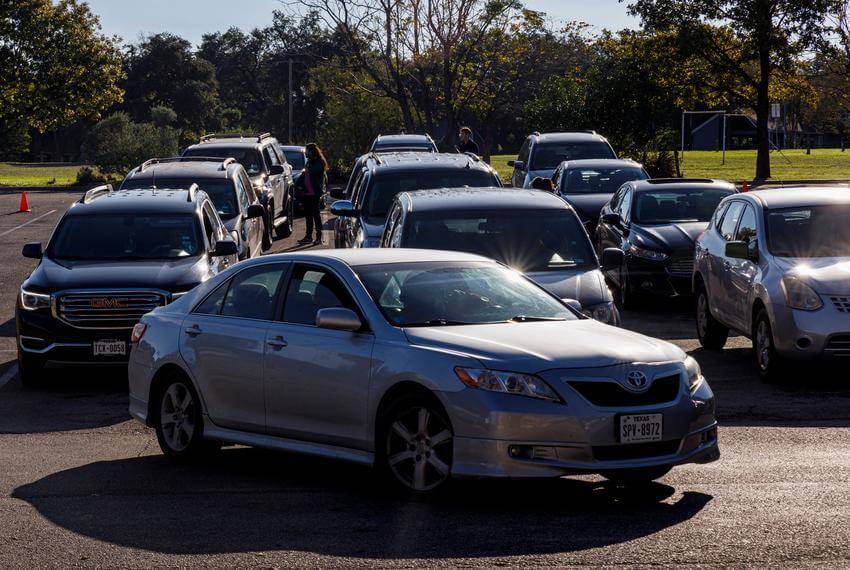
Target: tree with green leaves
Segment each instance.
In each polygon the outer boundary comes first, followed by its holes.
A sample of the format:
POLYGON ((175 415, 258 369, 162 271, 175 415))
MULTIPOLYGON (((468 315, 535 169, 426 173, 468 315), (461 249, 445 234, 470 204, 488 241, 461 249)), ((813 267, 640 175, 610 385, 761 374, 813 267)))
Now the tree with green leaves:
POLYGON ((632 13, 641 17, 645 27, 652 31, 674 31, 680 39, 680 48, 700 58, 714 71, 733 75, 739 80, 725 87, 729 93, 750 105, 756 112, 757 150, 756 179, 770 178, 770 157, 769 124, 772 82, 779 73, 786 73, 799 64, 799 58, 807 48, 817 44, 827 30, 826 15, 835 10, 837 0, 633 0, 629 7, 632 13))

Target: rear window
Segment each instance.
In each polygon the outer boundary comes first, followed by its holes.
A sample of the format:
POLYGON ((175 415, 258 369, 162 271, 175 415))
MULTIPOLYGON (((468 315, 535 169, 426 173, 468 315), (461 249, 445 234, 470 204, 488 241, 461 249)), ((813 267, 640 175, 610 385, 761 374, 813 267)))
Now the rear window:
POLYGON ((190 148, 185 151, 183 156, 197 156, 219 158, 224 159, 232 157, 243 166, 249 175, 255 175, 263 172, 263 160, 260 153, 255 148, 233 147, 219 147, 212 148, 205 145, 190 148))
POLYGON ((608 143, 600 141, 583 141, 579 142, 560 142, 540 143, 534 146, 529 169, 534 170, 553 170, 562 162, 566 160, 597 159, 617 159, 615 154, 608 143))
POLYGON ((616 168, 575 168, 564 170, 560 189, 562 193, 574 194, 591 193, 613 193, 625 182, 648 179, 648 175, 642 168, 634 167, 616 168))
POLYGON ((644 191, 636 193, 636 198, 633 208, 632 217, 635 222, 643 224, 659 224, 693 222, 708 222, 711 218, 721 200, 730 195, 733 191, 724 189, 715 189, 683 188, 681 189, 660 189, 656 191, 644 191))
POLYGON ((302 171, 305 166, 305 157, 304 153, 300 151, 290 150, 282 150, 285 156, 288 163, 292 166, 293 172, 302 171))
POLYGON ((433 147, 431 143, 426 141, 420 142, 413 141, 409 142, 398 142, 389 141, 385 142, 376 142, 373 146, 373 150, 378 151, 386 150, 388 149, 401 151, 405 150, 412 151, 420 151, 427 152, 433 150, 433 147))
POLYGON ((452 169, 450 170, 433 170, 373 175, 364 202, 364 215, 368 218, 385 218, 396 195, 402 192, 437 188, 482 187, 501 186, 500 180, 488 171, 464 169, 452 169))
POLYGON ((226 178, 214 179, 173 179, 156 177, 158 178, 134 179, 125 180, 121 187, 122 190, 133 189, 146 189, 151 188, 151 184, 155 184, 158 188, 181 189, 188 189, 192 183, 196 183, 200 189, 208 194, 218 212, 219 216, 224 220, 231 219, 240 213, 232 181, 226 178))

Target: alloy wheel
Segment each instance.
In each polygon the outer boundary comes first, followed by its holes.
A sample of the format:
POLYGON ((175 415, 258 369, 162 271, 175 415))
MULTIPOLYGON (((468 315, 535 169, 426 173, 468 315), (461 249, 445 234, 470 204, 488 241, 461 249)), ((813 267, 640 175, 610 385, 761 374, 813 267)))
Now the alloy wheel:
POLYGON ((705 293, 701 292, 698 297, 697 302, 697 326, 699 338, 703 340, 706 336, 708 325, 708 302, 705 293))
POLYGON ((757 362, 759 367, 762 371, 767 371, 771 363, 771 356, 772 342, 770 332, 766 320, 762 319, 758 323, 756 330, 755 346, 757 362))
POLYGON ((195 402, 192 394, 186 385, 180 382, 175 382, 169 386, 162 396, 160 410, 161 431, 166 444, 175 452, 181 452, 188 448, 191 443, 196 428, 195 423, 195 402))
POLYGON ((437 487, 448 479, 451 470, 452 454, 452 433, 446 421, 437 413, 425 407, 415 406, 406 409, 395 417, 388 430, 386 444, 386 452, 387 464, 396 479, 406 487, 415 491, 428 491, 437 487))

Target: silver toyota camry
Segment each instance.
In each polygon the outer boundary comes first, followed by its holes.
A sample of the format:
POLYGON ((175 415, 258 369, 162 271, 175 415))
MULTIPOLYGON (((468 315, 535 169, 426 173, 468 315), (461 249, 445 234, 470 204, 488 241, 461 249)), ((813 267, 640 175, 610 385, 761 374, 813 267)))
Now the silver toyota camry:
POLYGON ((352 249, 267 256, 237 264, 175 302, 146 315, 134 330, 129 369, 131 415, 155 429, 163 453, 176 459, 196 456, 228 443, 299 452, 373 465, 392 482, 414 492, 432 491, 454 477, 551 477, 594 472, 625 483, 658 479, 677 464, 710 462, 719 458, 714 397, 696 362, 672 344, 599 323, 582 315, 522 275, 487 258, 456 252, 401 249, 352 249))

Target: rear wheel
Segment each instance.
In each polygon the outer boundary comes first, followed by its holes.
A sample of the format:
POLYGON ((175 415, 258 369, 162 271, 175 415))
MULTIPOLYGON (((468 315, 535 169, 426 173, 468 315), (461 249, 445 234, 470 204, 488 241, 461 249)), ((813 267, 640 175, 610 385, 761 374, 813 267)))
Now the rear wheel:
POLYGON ((286 213, 286 221, 279 225, 275 226, 275 233, 278 238, 283 239, 290 237, 292 235, 294 227, 294 213, 293 198, 291 195, 288 200, 288 205, 286 213))
POLYGON ((165 382, 157 397, 155 411, 157 415, 155 419, 156 433, 160 447, 165 455, 174 459, 188 459, 201 457, 221 446, 217 442, 206 442, 203 437, 203 425, 200 401, 189 381, 180 375, 175 374, 165 382))
POLYGON ((697 291, 696 306, 696 323, 699 342, 705 348, 713 350, 719 350, 724 347, 729 335, 729 329, 723 325, 712 316, 709 303, 707 292, 704 286, 700 284, 697 291))
POLYGON ((18 352, 18 373, 21 383, 24 387, 34 387, 43 384, 44 380, 44 364, 41 358, 35 355, 29 354, 23 351, 19 347, 18 352))
POLYGON ((270 201, 267 206, 266 214, 264 217, 264 229, 262 243, 263 251, 270 249, 273 243, 274 213, 274 205, 273 201, 270 201))
POLYGON ((752 337, 754 357, 759 377, 766 382, 776 382, 782 380, 787 370, 785 360, 776 352, 769 318, 766 310, 762 308, 758 313, 754 322, 752 337))
POLYGON ((616 470, 614 471, 602 472, 601 475, 606 478, 619 485, 631 486, 647 484, 664 476, 672 469, 671 465, 642 468, 616 470))

